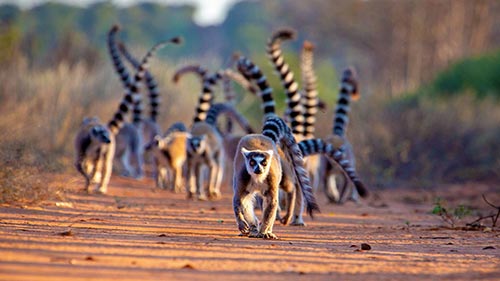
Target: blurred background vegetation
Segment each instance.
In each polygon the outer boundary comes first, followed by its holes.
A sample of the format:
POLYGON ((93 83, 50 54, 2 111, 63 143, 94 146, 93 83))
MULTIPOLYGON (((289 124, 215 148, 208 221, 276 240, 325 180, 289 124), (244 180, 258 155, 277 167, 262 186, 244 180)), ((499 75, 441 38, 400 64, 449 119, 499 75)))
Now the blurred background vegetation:
MULTIPOLYGON (((316 44, 315 67, 319 81, 320 96, 329 107, 319 114, 317 134, 321 138, 331 133, 333 111, 337 98, 339 74, 347 66, 354 65, 360 77, 361 101, 352 104, 348 135, 355 149, 360 173, 371 186, 395 186, 402 183, 419 186, 431 186, 442 183, 476 181, 499 184, 500 178, 500 2, 493 0, 410 0, 406 1, 388 0, 367 1, 355 0, 320 1, 282 0, 278 1, 242 1, 233 5, 222 25, 198 27, 192 20, 195 8, 191 6, 168 6, 152 3, 143 3, 127 7, 117 7, 108 1, 93 4, 85 8, 55 3, 46 3, 26 10, 5 3, 0 10, 0 169, 34 168, 40 172, 73 171, 73 138, 83 116, 96 115, 106 122, 115 110, 122 93, 119 78, 113 71, 106 47, 106 35, 112 24, 119 23, 122 27, 120 37, 138 57, 156 42, 177 35, 183 36, 186 42, 180 47, 170 46, 160 51, 152 66, 152 71, 159 82, 162 94, 161 121, 164 130, 175 120, 190 123, 200 87, 196 77, 187 77, 175 86, 171 81, 172 74, 178 67, 191 63, 199 63, 212 70, 227 66, 233 53, 237 51, 251 58, 262 67, 274 89, 281 113, 285 98, 279 82, 265 54, 265 45, 272 32, 281 27, 290 27, 299 31, 297 40, 283 44, 286 58, 300 82, 299 55, 302 42, 307 39, 316 44)), ((250 119, 256 128, 260 127, 261 116, 258 99, 240 90, 238 109, 250 119)))

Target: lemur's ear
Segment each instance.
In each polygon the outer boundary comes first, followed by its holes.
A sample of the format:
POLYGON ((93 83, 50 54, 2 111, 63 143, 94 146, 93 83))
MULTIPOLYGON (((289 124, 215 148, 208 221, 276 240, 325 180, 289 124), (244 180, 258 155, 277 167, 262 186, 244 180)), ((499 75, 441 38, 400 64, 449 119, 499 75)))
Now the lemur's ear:
POLYGON ((272 151, 274 150, 266 150, 268 151, 263 151, 264 154, 268 155, 268 158, 271 158, 272 157, 274 152, 272 151))
POLYGON ((247 148, 242 147, 241 150, 241 152, 245 158, 249 158, 248 157, 252 151, 245 149, 247 148))

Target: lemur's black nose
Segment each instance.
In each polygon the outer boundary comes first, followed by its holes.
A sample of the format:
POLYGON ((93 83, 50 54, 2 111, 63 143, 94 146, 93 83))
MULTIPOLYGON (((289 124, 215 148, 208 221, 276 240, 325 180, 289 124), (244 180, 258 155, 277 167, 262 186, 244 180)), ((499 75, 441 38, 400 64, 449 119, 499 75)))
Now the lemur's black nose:
POLYGON ((262 171, 259 167, 255 167, 257 168, 254 168, 254 173, 257 174, 261 174, 262 172, 262 171))

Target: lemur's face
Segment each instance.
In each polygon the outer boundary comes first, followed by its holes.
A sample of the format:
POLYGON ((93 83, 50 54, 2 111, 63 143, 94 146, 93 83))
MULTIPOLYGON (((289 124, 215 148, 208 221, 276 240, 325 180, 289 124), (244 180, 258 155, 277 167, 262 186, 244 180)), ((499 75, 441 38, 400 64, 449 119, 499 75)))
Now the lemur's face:
POLYGON ((91 128, 90 132, 92 139, 93 139, 99 142, 108 144, 111 143, 110 135, 109 132, 104 126, 100 125, 96 125, 91 128))
POLYGON ((189 138, 188 139, 188 149, 192 152, 193 152, 197 154, 201 154, 205 151, 206 143, 206 136, 204 135, 200 136, 193 136, 189 138))
POLYGON ((258 180, 263 181, 267 176, 269 172, 273 155, 273 150, 262 151, 260 150, 248 150, 243 147, 241 151, 244 157, 247 171, 250 175, 258 180))

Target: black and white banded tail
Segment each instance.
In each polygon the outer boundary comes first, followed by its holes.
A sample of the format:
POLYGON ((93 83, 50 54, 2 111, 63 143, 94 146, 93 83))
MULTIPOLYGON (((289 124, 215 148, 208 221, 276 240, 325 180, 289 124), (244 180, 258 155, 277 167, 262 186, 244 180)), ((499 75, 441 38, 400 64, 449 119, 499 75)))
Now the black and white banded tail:
POLYGON ((364 197, 368 197, 368 191, 362 181, 358 177, 355 169, 349 160, 345 159, 344 154, 342 147, 340 149, 336 149, 332 144, 325 142, 321 139, 312 139, 300 141, 298 145, 304 157, 316 154, 325 154, 329 158, 335 161, 342 167, 344 171, 354 184, 360 196, 364 197))
MULTIPOLYGON (((157 83, 150 71, 146 69, 145 74, 145 83, 147 87, 149 92, 150 106, 150 119, 156 122, 158 114, 158 110, 160 102, 160 96, 157 83)), ((127 49, 125 45, 121 41, 118 45, 119 50, 123 55, 132 65, 136 70, 140 68, 140 61, 135 58, 127 49)), ((175 44, 179 44, 183 41, 180 37, 176 37, 172 39, 171 38, 171 42, 175 44)))
POLYGON ((150 59, 159 48, 161 48, 175 39, 172 39, 167 41, 161 42, 152 47, 146 54, 142 59, 137 71, 132 81, 130 87, 125 88, 125 95, 119 107, 119 110, 115 114, 113 118, 109 123, 109 127, 119 129, 122 125, 124 121, 124 116, 128 111, 132 103, 134 106, 134 122, 140 122, 140 117, 137 117, 136 114, 140 115, 140 107, 136 107, 137 104, 140 103, 140 99, 139 84, 144 77, 144 73, 148 66, 150 59))
POLYGON ((341 86, 338 99, 334 117, 333 128, 333 134, 344 137, 345 133, 349 119, 348 114, 350 110, 350 106, 351 96, 355 99, 359 98, 357 78, 354 69, 350 68, 344 70, 341 81, 341 86))
POLYGON ((301 67, 303 86, 303 90, 304 98, 302 99, 303 103, 304 111, 304 138, 309 139, 314 137, 316 117, 319 105, 318 93, 317 88, 317 79, 314 70, 313 66, 314 56, 314 45, 308 41, 303 42, 303 48, 301 54, 301 67))
POLYGON ((217 72, 212 75, 208 75, 207 70, 199 65, 188 65, 176 71, 173 77, 173 80, 176 84, 180 79, 181 77, 187 73, 193 72, 201 78, 202 82, 202 92, 199 97, 195 115, 193 119, 193 123, 205 121, 207 113, 211 106, 213 102, 214 96, 212 88, 222 77, 223 73, 221 72, 217 72))
POLYGON ((277 144, 284 144, 285 147, 289 156, 292 161, 296 179, 306 202, 307 210, 308 213, 312 218, 315 211, 319 212, 320 210, 315 198, 307 172, 304 166, 304 161, 302 153, 290 129, 283 119, 277 116, 269 117, 265 122, 262 131, 262 135, 270 138, 277 144))
POLYGON ((252 62, 248 59, 244 57, 240 57, 237 63, 238 70, 246 79, 250 81, 254 81, 257 85, 259 89, 259 94, 262 100, 262 106, 264 113, 264 118, 275 116, 275 102, 272 96, 272 89, 269 85, 266 77, 262 73, 258 66, 257 66, 252 62))
POLYGON ((296 37, 295 31, 288 29, 281 29, 274 33, 268 41, 267 50, 268 55, 280 77, 281 81, 286 93, 287 99, 286 98, 287 110, 285 114, 285 119, 289 119, 294 134, 299 135, 303 135, 304 129, 304 124, 303 107, 301 101, 301 95, 298 90, 298 85, 294 79, 294 75, 289 66, 284 59, 281 48, 281 41, 293 39, 296 37))

